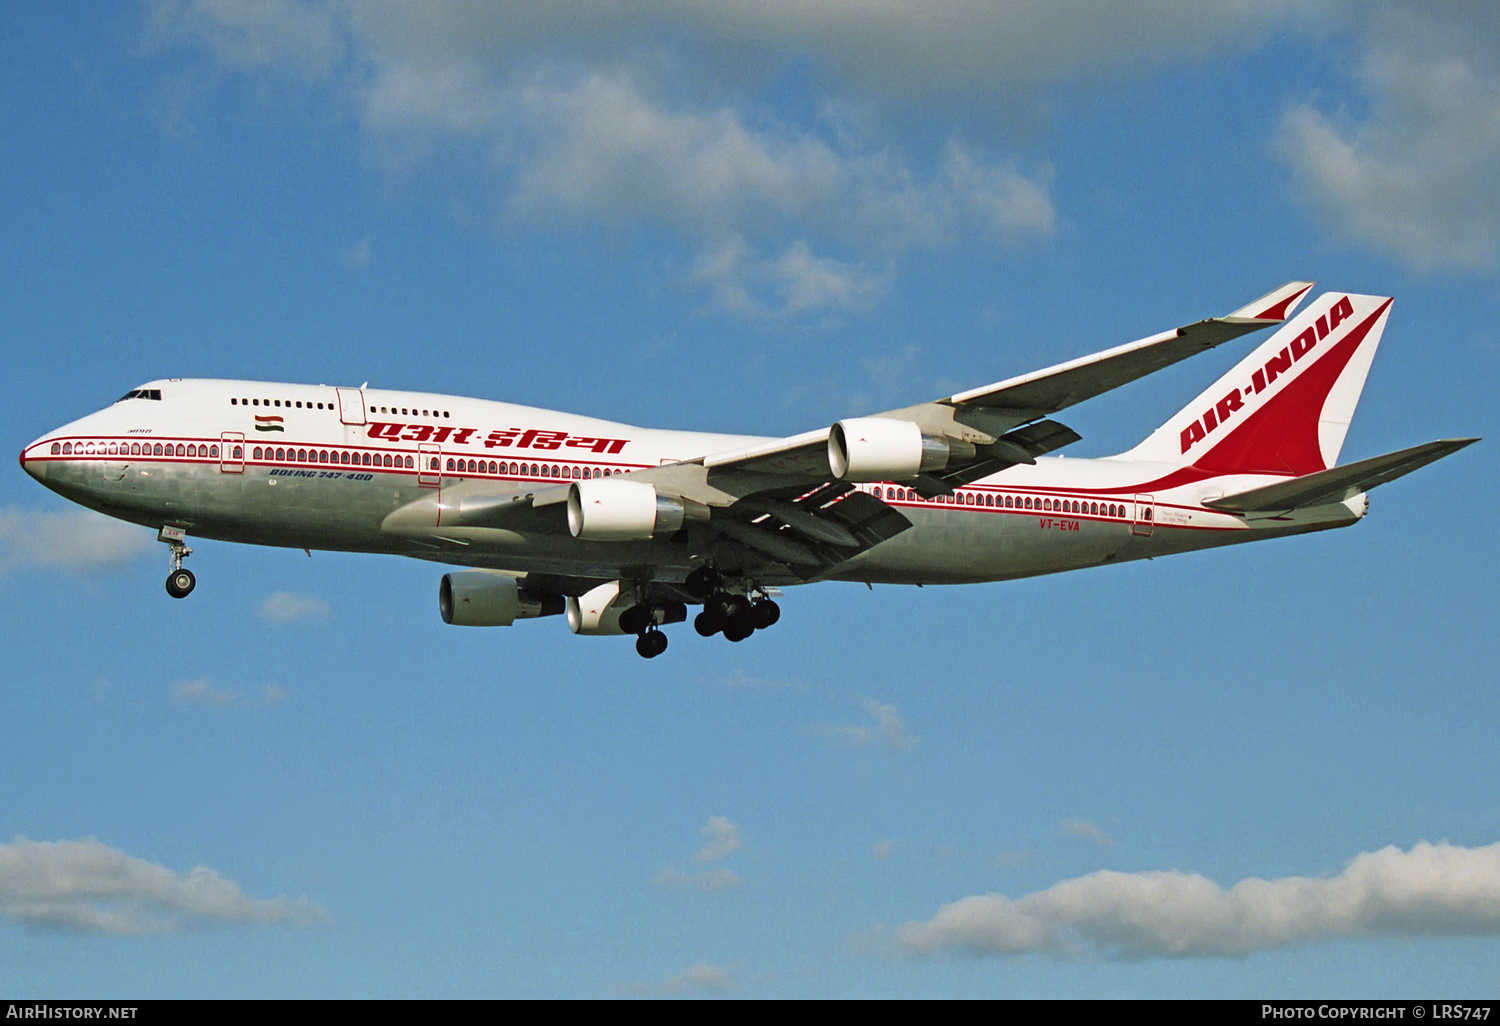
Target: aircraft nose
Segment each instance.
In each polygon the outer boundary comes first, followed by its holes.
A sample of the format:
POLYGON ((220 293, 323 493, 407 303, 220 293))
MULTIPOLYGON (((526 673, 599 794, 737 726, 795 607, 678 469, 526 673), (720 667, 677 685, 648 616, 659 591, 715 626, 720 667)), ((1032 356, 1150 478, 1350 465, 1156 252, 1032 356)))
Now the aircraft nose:
POLYGON ((22 469, 35 479, 45 483, 48 459, 51 447, 50 436, 44 436, 31 443, 22 450, 19 456, 19 461, 22 469))

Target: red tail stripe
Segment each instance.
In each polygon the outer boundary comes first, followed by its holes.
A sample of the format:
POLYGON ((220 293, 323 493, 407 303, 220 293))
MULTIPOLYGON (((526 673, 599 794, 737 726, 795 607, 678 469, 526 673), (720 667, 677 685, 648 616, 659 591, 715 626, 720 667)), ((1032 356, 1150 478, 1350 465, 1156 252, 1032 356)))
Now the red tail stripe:
POLYGON ((1215 474, 1238 473, 1287 474, 1297 476, 1327 469, 1319 441, 1319 419, 1329 394, 1353 356, 1392 301, 1388 298, 1367 318, 1272 397, 1237 424, 1225 436, 1195 461, 1195 467, 1215 474))

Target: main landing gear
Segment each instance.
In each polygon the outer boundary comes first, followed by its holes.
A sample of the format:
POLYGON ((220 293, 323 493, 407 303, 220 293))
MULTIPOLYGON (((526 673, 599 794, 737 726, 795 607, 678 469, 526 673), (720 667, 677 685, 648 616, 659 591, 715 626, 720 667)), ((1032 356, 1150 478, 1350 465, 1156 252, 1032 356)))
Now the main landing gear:
MULTIPOLYGON (((699 635, 707 637, 720 632, 731 642, 743 641, 755 631, 773 626, 780 618, 780 608, 757 584, 741 579, 728 581, 712 567, 701 566, 688 575, 681 588, 691 602, 703 602, 703 609, 694 620, 694 627, 699 635)), ((661 655, 669 645, 666 635, 659 629, 661 625, 682 622, 687 618, 687 605, 679 600, 660 601, 660 596, 641 601, 620 613, 618 624, 623 632, 637 635, 636 650, 642 657, 650 659, 661 655)))
POLYGON ((765 629, 775 624, 780 618, 780 607, 771 599, 763 597, 752 600, 747 596, 718 591, 705 602, 704 610, 695 617, 694 628, 700 636, 708 637, 720 632, 731 642, 742 642, 758 629, 765 629))
POLYGON ((694 618, 694 628, 700 636, 707 637, 722 632, 727 640, 734 642, 744 641, 757 629, 765 629, 775 624, 780 618, 780 607, 766 595, 751 598, 759 589, 751 586, 743 593, 728 590, 724 577, 711 567, 703 565, 690 573, 685 581, 685 587, 695 594, 704 596, 704 609, 694 618))
POLYGON ((648 659, 653 658, 663 653, 668 646, 668 639, 664 633, 653 626, 640 634, 636 643, 636 650, 643 657, 648 659))
POLYGON ((171 597, 178 599, 184 598, 193 591, 196 581, 192 572, 183 567, 183 560, 193 552, 185 543, 185 532, 182 528, 162 527, 158 539, 168 544, 171 550, 171 567, 165 586, 168 593, 171 597))
POLYGON ((636 604, 620 614, 619 623, 622 631, 638 635, 636 650, 642 657, 650 659, 662 654, 668 646, 668 638, 657 626, 661 624, 680 622, 686 619, 686 604, 679 602, 669 602, 662 604, 636 604))

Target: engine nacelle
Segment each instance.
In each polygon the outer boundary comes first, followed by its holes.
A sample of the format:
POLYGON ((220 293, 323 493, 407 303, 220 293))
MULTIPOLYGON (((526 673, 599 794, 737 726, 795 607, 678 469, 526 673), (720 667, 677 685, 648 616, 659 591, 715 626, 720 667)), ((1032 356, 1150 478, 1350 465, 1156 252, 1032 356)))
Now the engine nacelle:
POLYGON ((975 451, 973 445, 953 439, 923 434, 915 422, 878 417, 845 419, 834 424, 828 437, 828 455, 830 470, 836 478, 853 483, 909 480, 923 473, 941 470, 955 457, 972 457, 975 451))
POLYGON ((620 627, 619 619, 625 605, 617 601, 620 595, 620 581, 613 581, 595 588, 580 597, 568 596, 566 600, 566 612, 569 628, 576 635, 594 636, 617 635, 627 633, 620 627))
POLYGON ((579 480, 571 484, 567 504, 567 518, 571 534, 578 539, 601 541, 624 541, 647 540, 656 535, 674 533, 682 527, 686 509, 680 499, 659 496, 652 484, 613 478, 579 480))
POLYGON ((510 626, 515 620, 559 614, 565 610, 561 596, 523 588, 517 578, 508 575, 479 571, 463 571, 444 575, 440 581, 439 602, 441 616, 446 624, 461 626, 510 626))

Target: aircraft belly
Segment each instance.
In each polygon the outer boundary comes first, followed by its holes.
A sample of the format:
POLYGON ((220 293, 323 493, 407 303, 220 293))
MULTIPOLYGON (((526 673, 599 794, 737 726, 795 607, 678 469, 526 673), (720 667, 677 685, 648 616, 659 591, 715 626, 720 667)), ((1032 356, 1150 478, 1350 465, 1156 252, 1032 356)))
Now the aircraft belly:
POLYGON ((1303 510, 1292 516, 1268 518, 1216 529, 1188 525, 1188 517, 1177 516, 1175 523, 1159 522, 1149 534, 1139 532, 1130 522, 1035 512, 997 514, 989 511, 903 509, 912 525, 910 529, 842 565, 826 576, 830 579, 884 583, 973 583, 1021 578, 1335 528, 1355 523, 1359 517, 1341 504, 1303 510))
POLYGON ((1129 524, 1028 513, 1002 513, 990 511, 903 509, 913 527, 839 567, 830 578, 891 583, 958 583, 996 581, 1094 565, 1120 558, 1138 558, 1147 552, 1135 553, 1129 524))
POLYGON ((247 467, 240 473, 222 472, 217 464, 112 463, 76 461, 51 467, 46 484, 65 496, 106 514, 155 528, 168 524, 185 527, 190 536, 245 543, 400 553, 410 548, 399 540, 380 535, 381 518, 422 491, 406 484, 406 477, 342 473, 302 471, 303 476, 272 474, 267 468, 247 467))

